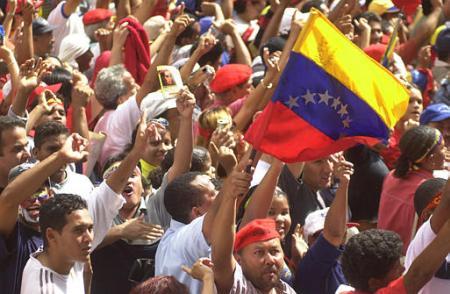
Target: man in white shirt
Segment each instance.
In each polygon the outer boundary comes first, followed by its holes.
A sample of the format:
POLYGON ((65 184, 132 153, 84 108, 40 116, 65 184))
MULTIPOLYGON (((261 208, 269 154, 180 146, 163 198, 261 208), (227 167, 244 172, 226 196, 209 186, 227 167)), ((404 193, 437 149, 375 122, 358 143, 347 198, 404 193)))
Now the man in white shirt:
MULTIPOLYGON (((425 222, 418 230, 414 238, 411 242, 406 253, 405 268, 409 269, 417 256, 422 253, 433 240, 435 240, 438 234, 444 226, 445 222, 450 219, 450 182, 448 181, 442 191, 441 199, 433 214, 430 219, 425 222)), ((431 279, 419 292, 421 294, 444 293, 448 293, 450 290, 450 253, 443 262, 439 269, 431 279)))
POLYGON ((30 293, 34 292, 43 293, 85 293, 83 277, 84 263, 88 262, 90 253, 92 249, 93 233, 93 221, 87 209, 87 204, 80 196, 69 194, 62 194, 50 199, 41 206, 40 213, 40 219, 39 221, 42 232, 44 243, 44 250, 32 254, 24 269, 22 282, 21 293, 30 293))

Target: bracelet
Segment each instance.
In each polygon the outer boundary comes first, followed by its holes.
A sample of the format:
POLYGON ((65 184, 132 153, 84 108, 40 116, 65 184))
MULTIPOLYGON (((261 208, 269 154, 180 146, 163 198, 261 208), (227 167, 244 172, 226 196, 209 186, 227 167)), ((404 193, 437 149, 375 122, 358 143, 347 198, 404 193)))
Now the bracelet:
POLYGON ((262 86, 266 89, 270 89, 274 86, 272 85, 274 84, 270 83, 266 85, 264 84, 264 80, 263 78, 260 82, 262 86))

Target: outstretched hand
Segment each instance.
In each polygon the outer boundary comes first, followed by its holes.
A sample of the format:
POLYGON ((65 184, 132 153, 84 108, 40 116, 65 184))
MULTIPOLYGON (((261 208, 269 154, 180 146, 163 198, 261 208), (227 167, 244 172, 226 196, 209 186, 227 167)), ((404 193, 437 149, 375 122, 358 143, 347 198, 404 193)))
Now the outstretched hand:
POLYGON ((66 141, 62 147, 58 152, 62 157, 65 163, 71 163, 80 161, 86 158, 89 152, 87 150, 88 140, 82 137, 76 133, 72 133, 66 140, 66 141))

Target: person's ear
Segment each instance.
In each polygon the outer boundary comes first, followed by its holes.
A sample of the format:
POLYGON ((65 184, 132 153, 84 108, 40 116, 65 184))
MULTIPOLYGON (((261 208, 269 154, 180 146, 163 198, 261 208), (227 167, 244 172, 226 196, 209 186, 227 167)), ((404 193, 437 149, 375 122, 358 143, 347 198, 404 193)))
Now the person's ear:
POLYGON ((37 147, 35 147, 33 148, 31 153, 34 158, 38 158, 37 157, 38 152, 37 147))
POLYGON ((52 228, 47 228, 45 233, 48 243, 48 244, 52 244, 56 242, 57 238, 59 235, 59 233, 55 230, 52 228))

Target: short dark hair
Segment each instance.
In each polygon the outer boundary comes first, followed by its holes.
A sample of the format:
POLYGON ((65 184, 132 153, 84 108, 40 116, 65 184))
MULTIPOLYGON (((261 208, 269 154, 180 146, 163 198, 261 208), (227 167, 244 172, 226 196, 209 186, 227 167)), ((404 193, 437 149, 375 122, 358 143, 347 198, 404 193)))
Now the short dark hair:
POLYGON ((417 189, 414 195, 414 206, 417 214, 420 216, 422 212, 427 206, 430 202, 438 193, 442 191, 446 183, 446 180, 439 178, 433 178, 427 180, 420 185, 417 189))
POLYGON ((44 244, 44 248, 48 246, 48 241, 46 237, 46 232, 47 228, 51 228, 59 232, 61 232, 64 227, 67 223, 66 216, 71 214, 73 211, 87 209, 87 205, 86 201, 77 195, 71 194, 58 194, 54 197, 49 199, 41 206, 39 216, 39 223, 43 238, 44 244))
POLYGON ((3 148, 2 143, 3 145, 2 138, 3 132, 17 127, 20 128, 25 128, 25 122, 19 119, 8 116, 0 116, 0 155, 2 155, 3 148))
POLYGON ((379 22, 381 25, 382 19, 378 14, 377 14, 373 12, 364 12, 366 13, 362 13, 359 17, 356 18, 359 20, 359 18, 364 18, 366 19, 368 23, 373 22, 379 22))
POLYGON ((361 291, 369 291, 369 280, 372 278, 380 279, 384 278, 387 274, 399 260, 402 254, 402 248, 403 244, 398 234, 391 231, 375 229, 370 229, 353 236, 347 243, 341 259, 343 272, 350 285, 361 291))
POLYGON ((69 135, 69 131, 62 123, 54 121, 49 121, 47 122, 42 124, 36 127, 35 132, 34 140, 34 144, 36 148, 40 148, 49 137, 54 136, 65 135, 69 135))
POLYGON ((188 294, 189 290, 186 286, 178 281, 172 276, 155 276, 135 286, 130 292, 130 294, 158 293, 161 294, 188 294))
POLYGON ((164 193, 164 203, 167 210, 174 220, 186 224, 190 223, 190 213, 193 207, 202 206, 204 190, 201 188, 197 187, 192 184, 196 177, 204 174, 200 172, 189 172, 179 176, 169 183, 164 193))
MULTIPOLYGON (((71 94, 73 86, 72 83, 72 77, 73 79, 72 73, 65 68, 61 66, 57 66, 48 74, 43 76, 42 80, 47 84, 51 85, 59 83, 63 83, 58 93, 60 93, 63 99, 64 103, 64 108, 67 109, 69 108, 71 101, 71 94)), ((37 99, 34 100, 37 101, 37 99)))

